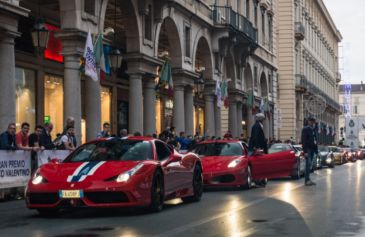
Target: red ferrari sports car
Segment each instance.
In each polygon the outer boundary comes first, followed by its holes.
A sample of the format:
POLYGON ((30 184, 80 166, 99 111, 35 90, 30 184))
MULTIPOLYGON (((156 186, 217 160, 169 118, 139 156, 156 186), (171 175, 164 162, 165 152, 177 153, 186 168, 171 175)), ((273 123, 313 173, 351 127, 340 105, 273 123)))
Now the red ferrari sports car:
POLYGON ((268 154, 264 154, 261 152, 254 152, 250 157, 245 144, 236 140, 219 140, 217 141, 205 141, 197 144, 191 151, 199 155, 200 156, 203 169, 204 185, 221 187, 228 186, 237 186, 249 189, 256 183, 265 184, 268 178, 274 178, 291 176, 296 168, 295 157, 295 153, 293 152, 288 156, 283 156, 279 153, 268 154))
POLYGON ((59 210, 68 207, 116 207, 139 206, 149 207, 151 211, 160 211, 165 200, 181 197, 183 201, 199 201, 202 195, 203 188, 202 167, 199 157, 195 154, 189 153, 182 155, 160 140, 146 137, 130 137, 126 139, 114 138, 96 140, 82 145, 68 156, 61 164, 55 160, 40 167, 29 182, 26 191, 26 203, 28 208, 37 210, 42 214, 55 214, 59 210))

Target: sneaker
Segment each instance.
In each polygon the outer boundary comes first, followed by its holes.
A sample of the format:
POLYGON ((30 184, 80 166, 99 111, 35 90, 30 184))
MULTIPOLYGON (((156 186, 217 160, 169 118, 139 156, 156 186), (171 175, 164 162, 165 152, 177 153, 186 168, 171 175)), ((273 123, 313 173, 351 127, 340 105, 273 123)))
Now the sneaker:
POLYGON ((316 185, 316 183, 310 180, 308 181, 306 181, 305 184, 307 186, 311 186, 316 185))

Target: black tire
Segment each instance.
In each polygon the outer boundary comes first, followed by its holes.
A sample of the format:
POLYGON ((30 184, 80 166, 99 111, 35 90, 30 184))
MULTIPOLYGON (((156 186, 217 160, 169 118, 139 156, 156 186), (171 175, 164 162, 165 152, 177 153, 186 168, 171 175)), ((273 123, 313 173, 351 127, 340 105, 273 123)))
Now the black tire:
POLYGON ((295 170, 294 173, 291 177, 291 178, 296 180, 300 179, 301 175, 300 168, 299 164, 298 166, 295 170))
POLYGON ((59 210, 57 209, 37 209, 38 212, 40 216, 45 217, 54 217, 58 215, 59 214, 59 210))
POLYGON ((201 165, 196 165, 194 171, 192 184, 193 188, 194 195, 186 197, 182 197, 183 202, 196 202, 200 201, 202 196, 203 190, 203 185, 202 170, 200 166, 201 165))
POLYGON ((155 172, 152 182, 151 189, 151 203, 149 207, 149 210, 152 212, 158 212, 162 210, 163 209, 164 199, 164 182, 163 175, 161 171, 162 170, 157 169, 155 172))
POLYGON ((246 179, 246 183, 240 187, 243 187, 241 188, 248 190, 252 188, 253 186, 253 182, 252 178, 251 167, 249 166, 247 166, 246 171, 247 175, 246 179))

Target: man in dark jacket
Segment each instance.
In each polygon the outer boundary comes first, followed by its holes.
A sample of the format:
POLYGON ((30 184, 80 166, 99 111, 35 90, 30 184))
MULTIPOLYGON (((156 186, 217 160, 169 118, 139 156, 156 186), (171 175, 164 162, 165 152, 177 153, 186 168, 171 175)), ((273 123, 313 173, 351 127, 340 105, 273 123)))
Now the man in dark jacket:
POLYGON ((317 147, 317 142, 315 130, 315 119, 311 117, 312 118, 308 118, 308 124, 302 129, 302 133, 301 138, 304 155, 306 159, 305 178, 305 184, 306 186, 315 185, 315 183, 314 182, 310 180, 310 173, 314 156, 314 155, 318 148, 317 147))
POLYGON ((45 123, 43 131, 40 137, 40 146, 44 147, 46 149, 52 149, 56 148, 55 144, 53 143, 51 133, 53 129, 53 124, 51 123, 45 123))
POLYGON ((16 131, 16 127, 15 123, 10 123, 8 126, 8 127, 7 131, 3 132, 0 136, 0 149, 3 150, 16 150, 17 148, 15 135, 16 131))
POLYGON ((249 151, 251 152, 257 149, 260 149, 264 151, 264 153, 268 153, 267 140, 265 137, 263 129, 263 120, 265 119, 265 115, 261 113, 259 113, 255 115, 255 117, 256 121, 252 128, 249 143, 249 151))

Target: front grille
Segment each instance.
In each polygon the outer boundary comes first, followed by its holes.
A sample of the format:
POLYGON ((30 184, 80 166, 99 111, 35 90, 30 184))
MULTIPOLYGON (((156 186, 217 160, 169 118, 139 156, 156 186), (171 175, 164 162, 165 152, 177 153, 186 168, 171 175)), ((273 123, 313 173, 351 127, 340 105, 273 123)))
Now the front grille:
POLYGON ((53 204, 57 202, 59 198, 58 195, 58 193, 29 193, 28 195, 30 203, 33 204, 53 204))
POLYGON ((128 202, 128 198, 125 193, 121 192, 86 192, 85 195, 86 198, 95 203, 119 203, 128 202))
POLYGON ((212 180, 213 183, 230 183, 234 181, 235 179, 234 175, 230 174, 226 174, 228 175, 223 175, 214 177, 212 180))

